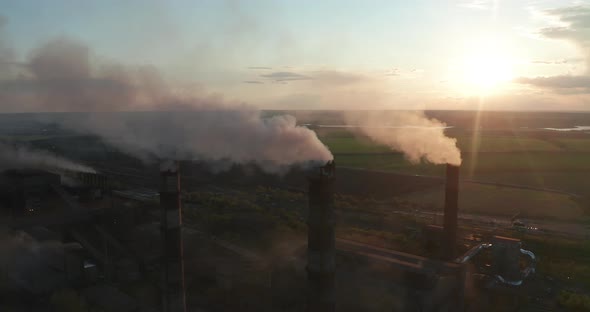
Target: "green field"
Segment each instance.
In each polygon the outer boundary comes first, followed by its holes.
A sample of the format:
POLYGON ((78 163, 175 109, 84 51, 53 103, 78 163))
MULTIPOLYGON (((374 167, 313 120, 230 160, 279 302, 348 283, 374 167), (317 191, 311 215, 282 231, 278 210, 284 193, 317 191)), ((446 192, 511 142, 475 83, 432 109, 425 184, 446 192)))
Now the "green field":
MULTIPOLYGON (((590 134, 541 130, 512 131, 482 130, 475 134, 469 130, 450 129, 447 135, 457 139, 457 145, 462 152, 463 161, 461 169, 461 178, 475 180, 522 185, 538 188, 559 190, 580 195, 585 198, 590 194, 590 134)), ((473 212, 508 214, 518 209, 527 211, 539 217, 545 217, 575 219, 588 210, 587 199, 572 199, 566 194, 548 193, 505 187, 469 184, 464 187, 469 192, 462 192, 462 207, 473 212), (511 203, 509 208, 501 203, 511 203)), ((330 149, 335 156, 336 163, 340 166, 397 172, 409 174, 443 176, 445 171, 444 166, 423 163, 413 164, 407 161, 403 154, 373 142, 368 138, 344 129, 317 129, 318 136, 330 149)), ((414 199, 423 203, 442 203, 442 189, 421 191, 414 199)))
MULTIPOLYGON (((590 172, 590 134, 583 137, 566 138, 567 133, 556 133, 544 138, 538 138, 537 133, 532 131, 500 134, 494 131, 490 134, 483 131, 474 137, 472 133, 462 132, 456 130, 448 135, 455 138, 463 156, 462 172, 466 177, 477 178, 483 178, 487 176, 501 176, 498 174, 516 173, 534 176, 542 176, 548 173, 578 173, 584 171, 590 172)), ((339 131, 318 129, 318 136, 330 149, 335 156, 338 165, 381 170, 390 170, 411 173, 440 175, 443 171, 442 166, 436 166, 429 164, 413 164, 407 161, 401 152, 392 150, 385 146, 374 143, 369 139, 344 130, 339 131)))
MULTIPOLYGON (((533 216, 539 218, 546 218, 568 220, 574 220, 581 217, 584 212, 578 203, 569 196, 564 194, 546 192, 494 186, 490 185, 483 185, 472 183, 461 183, 460 188, 459 202, 463 213, 481 213, 490 215, 509 216, 519 213, 523 216, 533 216)), ((421 204, 430 207, 434 210, 442 210, 444 202, 444 186, 439 187, 421 192, 413 193, 403 198, 409 201, 421 204)))

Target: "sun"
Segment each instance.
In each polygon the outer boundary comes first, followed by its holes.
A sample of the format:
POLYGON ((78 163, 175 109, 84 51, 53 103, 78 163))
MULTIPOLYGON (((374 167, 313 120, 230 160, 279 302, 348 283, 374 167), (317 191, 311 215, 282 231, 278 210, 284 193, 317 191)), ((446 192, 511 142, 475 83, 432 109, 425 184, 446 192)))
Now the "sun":
POLYGON ((514 67, 519 63, 515 61, 513 50, 511 46, 502 41, 492 37, 484 38, 478 40, 465 43, 458 52, 452 62, 452 72, 457 86, 463 94, 472 95, 488 95, 494 93, 500 93, 502 89, 509 86, 508 82, 514 78, 514 67))
POLYGON ((484 55, 486 54, 468 57, 464 60, 463 71, 463 80, 467 87, 473 88, 477 91, 486 93, 492 91, 498 87, 503 83, 508 81, 513 78, 510 62, 508 59, 499 55, 484 55))

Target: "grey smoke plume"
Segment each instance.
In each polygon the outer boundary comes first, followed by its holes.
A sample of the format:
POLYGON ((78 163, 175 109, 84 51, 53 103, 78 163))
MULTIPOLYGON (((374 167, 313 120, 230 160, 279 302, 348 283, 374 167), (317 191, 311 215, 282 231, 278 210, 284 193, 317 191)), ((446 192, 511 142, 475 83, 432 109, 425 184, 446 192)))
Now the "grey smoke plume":
POLYGON ((28 63, 28 78, 12 81, 13 87, 0 86, 0 98, 10 98, 1 93, 9 93, 17 89, 33 95, 25 98, 25 103, 5 101, 3 105, 18 105, 32 111, 94 112, 56 120, 65 127, 81 132, 94 134, 123 151, 145 160, 171 159, 227 160, 239 163, 255 162, 270 172, 288 165, 331 160, 332 156, 328 149, 321 143, 314 132, 308 128, 297 126, 295 118, 290 116, 275 116, 265 119, 258 110, 243 104, 229 103, 217 94, 200 94, 195 90, 183 93, 168 86, 155 69, 151 67, 132 68, 116 64, 93 65, 90 49, 81 43, 63 38, 59 38, 46 43, 33 52, 28 63))
POLYGON ((376 142, 387 146, 394 150, 403 152, 408 160, 415 164, 423 161, 436 164, 447 164, 460 165, 462 161, 460 151, 456 145, 456 139, 445 136, 444 131, 447 125, 435 119, 429 119, 421 112, 399 111, 370 111, 363 114, 357 112, 344 115, 348 125, 360 126, 348 129, 360 132, 376 142))
POLYGON ((17 169, 28 168, 52 170, 60 169, 67 170, 87 172, 95 172, 92 168, 82 165, 76 163, 67 159, 57 156, 49 152, 41 150, 36 150, 21 146, 14 146, 2 143, 0 143, 0 172, 9 169, 17 169))
POLYGON ((268 171, 275 171, 292 164, 304 164, 310 161, 326 161, 332 159, 331 153, 319 140, 314 132, 304 127, 297 126, 294 117, 285 115, 263 118, 259 111, 246 108, 228 108, 216 107, 214 111, 198 106, 188 111, 125 113, 86 114, 63 122, 66 126, 77 130, 100 135, 106 142, 129 154, 134 155, 148 162, 156 159, 202 160, 206 161, 229 160, 236 163, 246 163, 255 162, 268 171))
POLYGON ((25 290, 36 293, 43 292, 51 292, 56 287, 63 286, 65 282, 62 271, 64 262, 63 256, 64 252, 63 245, 57 241, 39 241, 23 231, 14 232, 4 228, 0 228, 0 289, 5 290, 25 290))

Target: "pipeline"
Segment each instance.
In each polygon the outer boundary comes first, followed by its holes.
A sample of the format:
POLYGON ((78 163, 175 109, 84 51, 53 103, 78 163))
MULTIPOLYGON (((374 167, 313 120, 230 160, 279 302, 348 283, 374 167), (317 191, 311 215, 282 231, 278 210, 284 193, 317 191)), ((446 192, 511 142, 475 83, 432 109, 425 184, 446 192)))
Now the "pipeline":
POLYGON ((462 256, 456 259, 455 262, 463 264, 469 261, 476 255, 480 252, 485 249, 491 248, 493 245, 490 243, 481 243, 471 249, 462 256))
MULTIPOLYGON (((536 269, 536 258, 535 254, 531 251, 520 248, 520 253, 526 256, 528 256, 531 260, 529 264, 526 268, 522 270, 522 278, 518 280, 514 281, 508 280, 500 275, 494 275, 495 279, 501 283, 513 286, 520 286, 528 276, 535 273, 536 269)), ((493 243, 482 243, 477 245, 468 251, 462 256, 454 260, 456 261, 454 262, 463 264, 469 262, 472 258, 478 254, 483 250, 493 247, 493 243)))

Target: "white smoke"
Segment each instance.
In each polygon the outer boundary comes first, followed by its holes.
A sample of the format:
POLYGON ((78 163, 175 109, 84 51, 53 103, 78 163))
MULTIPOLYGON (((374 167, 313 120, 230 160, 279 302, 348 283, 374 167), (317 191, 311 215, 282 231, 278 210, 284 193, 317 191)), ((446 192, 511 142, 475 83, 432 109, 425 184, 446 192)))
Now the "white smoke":
POLYGON ((291 164, 304 164, 310 161, 326 161, 333 158, 330 152, 310 129, 296 125, 295 118, 285 115, 263 118, 259 111, 243 107, 224 108, 219 106, 212 110, 201 107, 193 107, 190 111, 168 112, 150 112, 127 114, 116 113, 100 114, 87 114, 63 121, 63 125, 75 130, 99 135, 108 143, 127 153, 149 162, 161 159, 196 160, 211 161, 228 160, 235 163, 256 163, 268 171, 276 171, 291 164))
POLYGON ((237 163, 255 162, 268 171, 275 171, 288 165, 331 160, 332 154, 319 140, 314 132, 308 128, 297 126, 295 118, 290 116, 278 116, 264 118, 257 109, 239 103, 229 103, 216 94, 204 94, 198 90, 183 93, 171 88, 153 67, 134 68, 117 64, 94 64, 90 49, 83 44, 66 38, 58 38, 42 45, 33 51, 28 62, 26 75, 11 82, 10 88, 3 88, 0 82, 0 98, 5 110, 12 111, 23 109, 30 111, 59 112, 92 112, 87 114, 76 114, 74 118, 59 118, 54 121, 72 130, 97 135, 122 151, 147 161, 161 159, 204 160, 209 161, 225 160, 237 163), (22 92, 15 96, 15 89, 27 91, 28 96, 23 96, 22 92))
POLYGON ((387 146, 394 150, 403 152, 407 159, 414 164, 423 161, 436 164, 447 164, 460 165, 462 161, 460 151, 456 145, 456 139, 445 136, 446 124, 435 119, 429 119, 422 112, 398 111, 370 111, 365 113, 353 112, 344 114, 348 125, 359 126, 348 128, 352 131, 358 131, 376 142, 387 146))
POLYGON ((57 170, 55 169, 89 172, 95 172, 92 168, 85 166, 43 150, 37 150, 22 146, 13 146, 8 144, 0 143, 0 172, 9 169, 23 169, 27 168, 34 169, 57 170))
POLYGON ((64 251, 63 244, 57 241, 38 241, 27 233, 20 231, 11 231, 5 228, 0 228, 0 288, 3 290, 9 289, 14 291, 23 289, 34 292, 46 292, 50 291, 58 285, 63 283, 62 271, 64 262, 63 257, 64 251))

